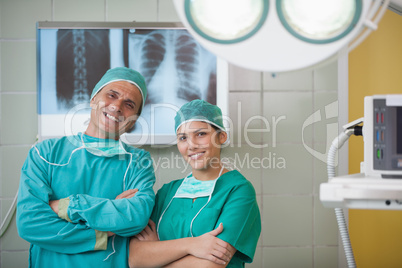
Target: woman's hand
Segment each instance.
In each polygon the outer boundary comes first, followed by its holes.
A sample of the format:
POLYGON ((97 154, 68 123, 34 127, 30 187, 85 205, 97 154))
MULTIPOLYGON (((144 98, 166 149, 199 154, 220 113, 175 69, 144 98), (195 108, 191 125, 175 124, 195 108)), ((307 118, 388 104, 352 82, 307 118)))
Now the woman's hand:
POLYGON ((223 231, 223 227, 222 222, 216 229, 201 236, 193 238, 195 242, 190 246, 189 253, 190 254, 198 258, 206 259, 218 264, 224 265, 231 260, 232 257, 235 252, 235 248, 228 243, 216 237, 219 234, 223 231))
POLYGON ((143 241, 159 241, 159 238, 156 230, 156 226, 154 222, 151 220, 149 220, 148 225, 144 228, 145 229, 135 236, 138 240, 143 241))

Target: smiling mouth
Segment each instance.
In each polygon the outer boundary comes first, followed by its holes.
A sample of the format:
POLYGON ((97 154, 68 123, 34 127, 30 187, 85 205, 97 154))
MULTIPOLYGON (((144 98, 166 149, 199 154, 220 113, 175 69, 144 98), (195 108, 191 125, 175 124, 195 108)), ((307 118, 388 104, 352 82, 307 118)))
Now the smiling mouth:
POLYGON ((119 119, 105 112, 102 113, 109 119, 113 121, 118 123, 121 122, 119 119))
POLYGON ((205 153, 206 152, 200 152, 198 153, 197 153, 189 155, 189 158, 193 160, 196 160, 203 156, 205 153))

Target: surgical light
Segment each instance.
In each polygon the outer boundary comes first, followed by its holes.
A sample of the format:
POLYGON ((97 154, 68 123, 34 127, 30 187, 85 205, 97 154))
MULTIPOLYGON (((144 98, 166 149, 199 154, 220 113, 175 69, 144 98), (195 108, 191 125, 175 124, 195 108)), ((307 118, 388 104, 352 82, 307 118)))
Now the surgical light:
POLYGON ((265 19, 268 12, 268 5, 266 1, 262 0, 189 0, 185 2, 185 12, 189 22, 196 32, 205 38, 214 42, 223 43, 231 43, 240 41, 245 39, 253 34, 261 27, 262 23, 265 19))
POLYGON ((359 18, 361 13, 361 1, 349 0, 328 0, 324 1, 320 0, 307 0, 303 1, 297 0, 282 0, 277 2, 277 9, 279 17, 282 23, 287 30, 296 37, 309 42, 318 43, 331 42, 342 37, 352 30, 359 18))
POLYGON ((261 71, 274 72, 290 71, 304 68, 335 59, 340 51, 350 51, 365 39, 371 31, 375 30, 379 21, 387 9, 390 0, 262 0, 173 0, 180 19, 190 33, 208 50, 230 63, 249 69, 261 71))

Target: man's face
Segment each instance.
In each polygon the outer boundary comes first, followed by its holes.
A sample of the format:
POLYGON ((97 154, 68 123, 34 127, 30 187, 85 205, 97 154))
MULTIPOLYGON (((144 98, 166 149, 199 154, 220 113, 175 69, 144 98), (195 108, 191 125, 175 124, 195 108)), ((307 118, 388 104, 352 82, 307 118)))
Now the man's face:
POLYGON ((90 103, 91 109, 91 117, 89 125, 85 134, 95 137, 106 139, 119 139, 120 135, 128 131, 133 127, 138 116, 138 112, 142 104, 142 97, 138 88, 134 85, 126 81, 117 81, 107 85, 96 94, 90 103))

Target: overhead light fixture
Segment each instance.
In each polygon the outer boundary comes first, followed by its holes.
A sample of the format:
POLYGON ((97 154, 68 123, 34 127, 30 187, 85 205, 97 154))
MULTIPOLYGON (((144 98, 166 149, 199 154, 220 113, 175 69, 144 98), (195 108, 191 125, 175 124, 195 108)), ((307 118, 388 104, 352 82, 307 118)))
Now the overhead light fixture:
POLYGON ((231 63, 249 69, 272 72, 290 71, 311 66, 336 56, 339 51, 348 48, 353 49, 373 30, 375 30, 379 21, 386 10, 390 0, 268 0, 174 0, 175 7, 182 22, 193 36, 207 49, 231 63))
POLYGON ((354 27, 360 18, 362 1, 352 0, 306 0, 302 1, 298 0, 282 0, 277 2, 277 11, 280 19, 283 25, 291 34, 300 39, 308 42, 317 43, 327 43, 335 41, 348 34, 354 27))
POLYGON ((194 0, 190 1, 185 1, 185 13, 189 23, 194 30, 201 36, 213 42, 220 43, 235 43, 247 39, 260 29, 267 16, 268 10, 268 2, 263 0, 222 0, 218 1, 214 0, 194 0))

